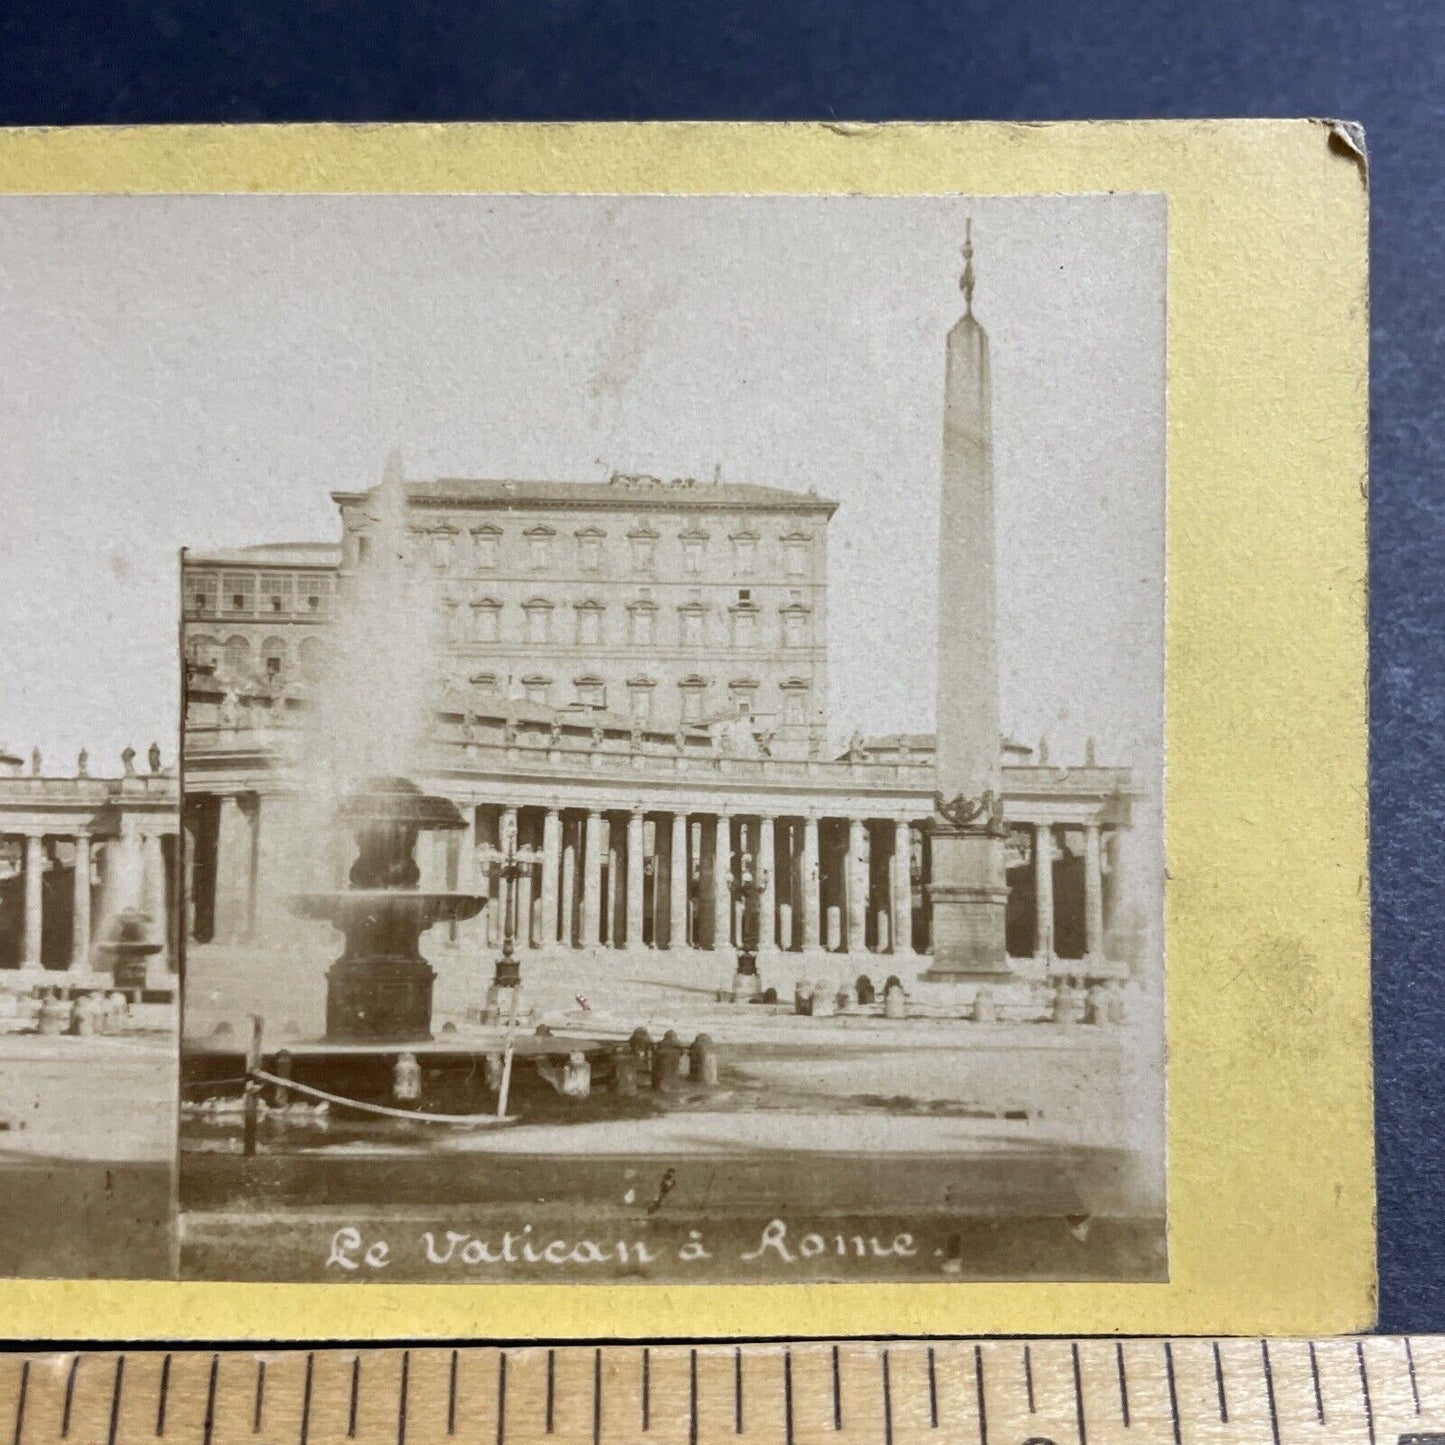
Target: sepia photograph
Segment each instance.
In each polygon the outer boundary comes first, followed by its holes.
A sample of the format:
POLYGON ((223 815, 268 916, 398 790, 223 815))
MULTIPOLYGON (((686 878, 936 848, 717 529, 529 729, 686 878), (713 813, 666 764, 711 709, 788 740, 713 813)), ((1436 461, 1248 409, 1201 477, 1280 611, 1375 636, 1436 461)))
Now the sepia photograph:
POLYGON ((1157 194, 1029 197, 275 196, 8 198, 1 202, 4 460, 21 505, 43 518, 59 477, 94 478, 72 528, 134 538, 75 581, 86 607, 31 620, 24 723, 72 749, 54 763, 17 735, 0 753, 0 1072, 8 1082, 0 1198, 29 1201, 7 1272, 170 1274, 192 1279, 395 1283, 1167 1280, 1164 983, 1166 204, 1157 194), (86 1219, 98 1169, 130 1232, 86 1219), (103 716, 93 755, 75 729, 103 716))

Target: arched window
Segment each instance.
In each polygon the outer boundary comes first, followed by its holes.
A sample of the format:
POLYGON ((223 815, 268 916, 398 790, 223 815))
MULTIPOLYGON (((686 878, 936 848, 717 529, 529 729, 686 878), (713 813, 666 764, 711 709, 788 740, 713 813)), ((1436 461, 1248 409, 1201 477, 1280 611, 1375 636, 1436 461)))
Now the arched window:
POLYGON ((224 647, 224 671, 229 678, 239 678, 249 674, 251 663, 251 644, 245 636, 235 635, 227 640, 224 647))
POLYGON ((323 641, 317 637, 307 637, 301 641, 298 649, 302 675, 308 683, 314 683, 320 680, 325 660, 325 650, 323 641))
POLYGON ((281 637, 267 637, 262 646, 263 669, 268 677, 277 677, 285 673, 288 651, 286 643, 281 637))

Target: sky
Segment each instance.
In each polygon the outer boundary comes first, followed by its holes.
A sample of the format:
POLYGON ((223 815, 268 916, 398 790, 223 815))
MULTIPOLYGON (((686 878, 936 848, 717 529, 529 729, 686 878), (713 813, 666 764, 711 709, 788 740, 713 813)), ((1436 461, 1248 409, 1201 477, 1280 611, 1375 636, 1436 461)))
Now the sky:
POLYGON ((838 502, 829 550, 830 727, 834 736, 934 728, 936 560, 945 335, 961 313, 959 244, 972 217, 979 316, 992 347, 1002 718, 1006 732, 1030 744, 1047 735, 1053 762, 1078 762, 1094 736, 1101 762, 1132 762, 1149 780, 1162 770, 1165 466, 1165 201, 1155 195, 1025 198, 567 197, 6 197, 0 205, 0 743, 44 750, 47 771, 68 771, 84 745, 95 773, 117 772, 122 747, 177 746, 177 549, 339 537, 330 491, 375 485, 391 450, 400 448, 407 475, 603 480, 614 470, 811 488, 838 502))

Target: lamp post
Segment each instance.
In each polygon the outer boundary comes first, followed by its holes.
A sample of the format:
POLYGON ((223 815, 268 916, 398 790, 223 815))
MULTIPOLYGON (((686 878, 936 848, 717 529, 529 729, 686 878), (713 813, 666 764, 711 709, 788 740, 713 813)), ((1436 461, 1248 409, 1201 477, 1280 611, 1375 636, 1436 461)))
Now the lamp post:
POLYGON ((484 866, 500 880, 503 911, 503 940, 501 952, 495 962, 493 980, 488 990, 485 1016, 489 1022, 514 1017, 518 1009, 521 986, 520 962, 516 954, 518 883, 524 872, 532 867, 542 856, 537 849, 517 846, 515 829, 507 829, 503 850, 483 850, 484 866))
POLYGON ((729 880, 732 896, 742 900, 743 906, 740 933, 740 948, 737 954, 737 967, 733 982, 734 998, 752 998, 761 990, 757 966, 759 939, 758 902, 768 885, 768 870, 756 868, 751 852, 743 852, 740 858, 737 876, 729 880))

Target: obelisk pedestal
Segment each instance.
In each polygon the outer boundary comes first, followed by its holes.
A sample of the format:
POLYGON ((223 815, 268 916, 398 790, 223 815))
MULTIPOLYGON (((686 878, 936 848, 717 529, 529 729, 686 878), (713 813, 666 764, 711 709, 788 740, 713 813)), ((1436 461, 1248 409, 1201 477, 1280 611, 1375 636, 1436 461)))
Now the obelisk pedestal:
POLYGON ((937 737, 937 777, 932 839, 933 960, 923 979, 949 981, 1009 978, 1005 941, 1006 886, 999 708, 994 498, 988 337, 972 313, 974 278, 970 227, 963 250, 965 314, 950 331, 946 347, 944 429, 940 503, 937 737))

